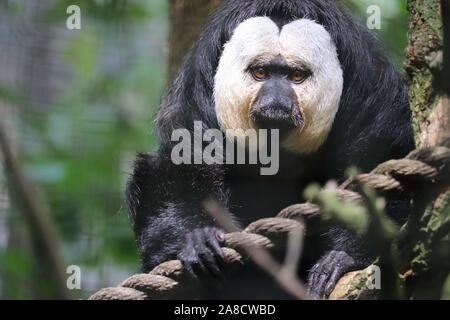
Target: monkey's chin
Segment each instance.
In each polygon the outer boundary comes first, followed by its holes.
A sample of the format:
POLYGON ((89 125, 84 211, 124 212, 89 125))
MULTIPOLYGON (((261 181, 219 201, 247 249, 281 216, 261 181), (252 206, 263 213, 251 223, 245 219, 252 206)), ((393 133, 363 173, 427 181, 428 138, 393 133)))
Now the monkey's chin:
POLYGON ((312 134, 307 128, 300 130, 295 130, 288 135, 282 139, 280 145, 283 150, 296 154, 302 155, 306 155, 311 154, 317 151, 324 143, 328 135, 329 131, 318 134, 312 134))

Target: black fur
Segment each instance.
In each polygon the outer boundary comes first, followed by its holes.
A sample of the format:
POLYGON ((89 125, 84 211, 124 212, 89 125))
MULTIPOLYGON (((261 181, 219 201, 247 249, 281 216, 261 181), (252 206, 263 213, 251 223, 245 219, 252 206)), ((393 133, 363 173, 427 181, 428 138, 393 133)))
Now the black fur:
MULTIPOLYGON (((214 223, 204 211, 201 201, 212 196, 219 200, 243 226, 257 218, 272 216, 285 206, 302 201, 301 192, 308 183, 315 182, 323 183, 331 179, 342 180, 344 169, 355 165, 366 172, 385 160, 404 157, 414 146, 406 84, 384 53, 382 47, 376 38, 333 1, 327 0, 228 0, 212 17, 185 60, 178 74, 169 89, 156 120, 157 132, 161 142, 159 151, 154 154, 139 156, 127 190, 127 199, 142 260, 143 271, 148 271, 163 261, 179 258, 196 274, 215 271, 219 254, 212 249, 220 242, 220 230, 216 231, 214 223), (281 26, 293 20, 306 17, 323 25, 331 35, 337 47, 339 57, 344 73, 344 87, 340 105, 331 133, 320 150, 309 156, 298 156, 286 153, 281 154, 279 173, 275 176, 260 176, 259 171, 251 166, 233 166, 173 165, 170 159, 172 130, 179 128, 193 129, 194 120, 202 121, 207 128, 219 128, 215 113, 213 95, 214 77, 224 44, 229 40, 236 26, 244 20, 256 16, 270 16, 281 26)), ((372 258, 366 254, 360 241, 350 232, 334 227, 323 238, 329 240, 324 251, 315 250, 315 242, 310 245, 310 251, 322 258, 314 263, 308 278, 312 293, 320 297, 329 293, 338 277, 347 271, 368 265, 372 258)), ((388 204, 388 210, 400 222, 407 213, 408 203, 401 199, 388 204)), ((243 297, 246 291, 253 298, 270 296, 260 290, 261 280, 231 297, 243 297)))

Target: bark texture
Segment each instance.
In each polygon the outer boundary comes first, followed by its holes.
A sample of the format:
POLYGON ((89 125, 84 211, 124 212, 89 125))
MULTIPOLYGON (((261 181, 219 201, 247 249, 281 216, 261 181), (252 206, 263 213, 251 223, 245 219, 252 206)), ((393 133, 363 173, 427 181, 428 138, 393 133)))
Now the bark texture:
POLYGON ((448 138, 450 120, 448 104, 448 98, 442 94, 442 74, 444 66, 443 41, 443 28, 440 0, 408 0, 408 10, 410 14, 409 39, 407 54, 406 70, 410 78, 410 98, 417 144, 422 147, 440 144, 448 138))
MULTIPOLYGON (((406 70, 410 78, 410 99, 412 110, 417 147, 428 147, 438 145, 449 145, 450 131, 450 102, 448 94, 448 75, 449 57, 448 44, 449 0, 408 0, 408 8, 410 15, 409 40, 407 56, 406 70)), ((405 257, 411 256, 409 270, 404 274, 405 285, 409 298, 441 298, 445 289, 444 283, 450 272, 450 238, 448 228, 450 221, 450 189, 446 186, 442 186, 438 192, 428 192, 424 191, 422 199, 415 199, 416 212, 406 226, 410 233, 405 242, 409 242, 404 253, 405 257)))
POLYGON ((169 0, 169 8, 170 28, 169 37, 168 60, 168 79, 171 80, 176 73, 183 59, 183 58, 197 38, 202 28, 206 22, 210 13, 214 11, 223 0, 169 0))
MULTIPOLYGON (((409 77, 411 110, 413 114, 413 123, 417 147, 423 148, 439 145, 450 146, 450 94, 449 77, 450 55, 449 44, 450 0, 408 0, 407 3, 410 19, 408 35, 409 39, 405 69, 409 77)), ((406 225, 402 229, 394 245, 399 254, 399 281, 403 298, 414 299, 449 299, 450 285, 450 190, 447 185, 436 184, 430 189, 425 186, 420 190, 421 197, 414 200, 414 211, 406 225)), ((349 299, 371 298, 366 285, 362 279, 366 278, 366 270, 346 274, 340 281, 330 298, 349 299)))

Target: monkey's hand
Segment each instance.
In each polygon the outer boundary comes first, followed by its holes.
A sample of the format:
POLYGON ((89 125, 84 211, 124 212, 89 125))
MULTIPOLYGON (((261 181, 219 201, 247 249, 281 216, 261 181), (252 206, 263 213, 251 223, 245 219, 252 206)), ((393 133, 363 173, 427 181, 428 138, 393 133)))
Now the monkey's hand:
POLYGON ((220 229, 209 227, 196 229, 185 235, 185 244, 181 251, 177 256, 191 276, 195 278, 206 276, 217 278, 222 278, 223 274, 219 266, 220 266, 224 259, 224 254, 221 245, 224 240, 224 232, 220 229))
POLYGON ((316 298, 325 298, 331 293, 341 276, 350 271, 357 270, 359 266, 355 259, 354 259, 345 252, 333 250, 327 252, 312 268, 309 272, 308 277, 308 287, 311 295, 316 298))

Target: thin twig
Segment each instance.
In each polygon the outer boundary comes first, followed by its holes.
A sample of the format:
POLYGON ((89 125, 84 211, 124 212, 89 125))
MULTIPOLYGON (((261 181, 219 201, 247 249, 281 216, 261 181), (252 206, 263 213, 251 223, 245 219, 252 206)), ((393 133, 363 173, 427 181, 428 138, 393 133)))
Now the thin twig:
MULTIPOLYGON (((277 282, 281 288, 295 297, 302 300, 309 300, 313 299, 308 293, 303 283, 296 275, 291 272, 283 272, 283 266, 279 264, 276 260, 272 258, 268 251, 258 246, 248 245, 243 245, 242 248, 248 255, 251 260, 262 270, 269 274, 277 282)), ((208 200, 203 203, 207 213, 227 232, 233 232, 240 231, 231 218, 225 208, 216 201, 214 200, 208 200)), ((294 255, 291 259, 292 259, 296 256, 294 255)))
POLYGON ((303 249, 304 235, 304 231, 303 227, 299 227, 290 231, 289 234, 287 247, 285 260, 281 271, 289 275, 297 275, 298 268, 302 254, 303 249))

